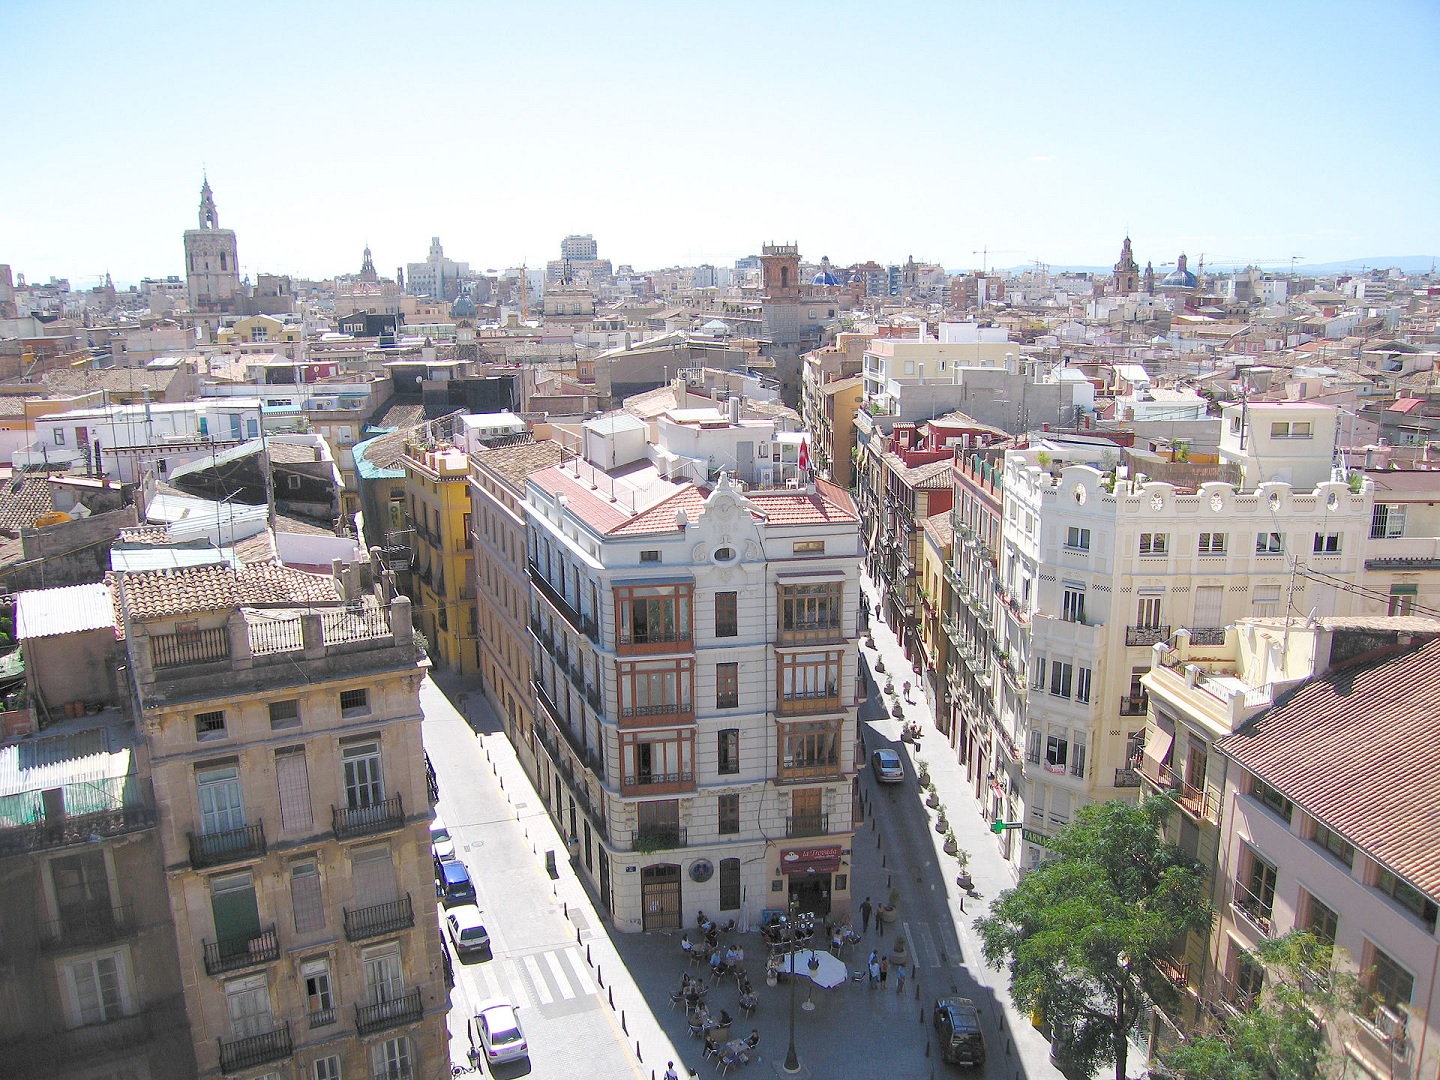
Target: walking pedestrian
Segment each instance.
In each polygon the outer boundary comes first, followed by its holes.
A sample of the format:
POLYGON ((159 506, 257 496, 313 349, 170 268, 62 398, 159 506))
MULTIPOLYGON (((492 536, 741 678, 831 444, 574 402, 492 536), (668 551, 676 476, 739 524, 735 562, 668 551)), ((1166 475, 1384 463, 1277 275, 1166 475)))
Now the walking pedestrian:
POLYGON ((884 934, 884 919, 877 914, 876 921, 877 935, 882 938, 884 934))
POLYGON ((873 910, 871 900, 867 895, 860 908, 862 919, 862 933, 867 933, 873 910))
POLYGON ((674 1063, 673 1061, 668 1061, 666 1073, 664 1075, 664 1080, 679 1080, 678 1074, 676 1073, 674 1063))
POLYGON ((906 977, 906 968, 902 962, 897 965, 897 993, 902 993, 904 989, 906 977))
POLYGON ((880 961, 880 981, 882 989, 885 987, 888 980, 888 975, 889 967, 888 958, 882 957, 880 961))

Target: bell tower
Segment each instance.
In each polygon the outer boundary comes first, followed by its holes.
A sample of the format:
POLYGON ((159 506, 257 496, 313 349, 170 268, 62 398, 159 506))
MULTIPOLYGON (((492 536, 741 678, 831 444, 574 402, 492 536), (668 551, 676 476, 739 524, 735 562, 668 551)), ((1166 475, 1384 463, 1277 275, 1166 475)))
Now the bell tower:
POLYGON ((797 243, 785 244, 763 244, 761 253, 763 295, 771 298, 800 296, 799 269, 800 259, 797 243))
POLYGON ((190 311, 198 313, 243 313, 245 296, 240 280, 236 239, 234 231, 220 228, 213 193, 206 176, 202 184, 197 228, 185 231, 184 238, 186 266, 187 295, 190 311))

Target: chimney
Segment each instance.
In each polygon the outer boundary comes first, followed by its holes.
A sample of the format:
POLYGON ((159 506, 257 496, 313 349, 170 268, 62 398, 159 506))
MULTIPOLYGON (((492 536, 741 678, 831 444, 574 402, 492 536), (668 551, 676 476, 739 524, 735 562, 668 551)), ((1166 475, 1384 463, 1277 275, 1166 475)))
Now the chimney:
POLYGON ((741 417, 741 401, 739 397, 732 395, 729 399, 728 403, 729 409, 729 422, 733 425, 739 425, 741 417))

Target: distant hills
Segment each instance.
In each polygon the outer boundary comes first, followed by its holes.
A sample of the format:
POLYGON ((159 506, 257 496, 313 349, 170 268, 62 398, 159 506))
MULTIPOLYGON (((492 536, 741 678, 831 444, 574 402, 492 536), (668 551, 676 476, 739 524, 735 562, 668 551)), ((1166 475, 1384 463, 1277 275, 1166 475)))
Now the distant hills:
MULTIPOLYGON (((1324 276, 1359 273, 1366 270, 1397 268, 1407 275, 1429 274, 1433 267, 1440 267, 1440 256, 1428 255, 1378 256, 1322 263, 1297 263, 1294 269, 1296 274, 1311 276, 1324 276)), ((1111 274, 1114 268, 1108 265, 1046 264, 1051 273, 1076 273, 1111 274)), ((1034 270, 1036 265, 1032 262, 1005 268, 1002 272, 1016 274, 1034 270)), ((1262 269, 1275 273, 1287 274, 1291 271, 1288 263, 1263 265, 1262 269)), ((1242 268, 1228 264, 1207 265, 1207 269, 1216 272, 1242 268)), ((1169 272, 1170 266, 1163 270, 1156 268, 1157 280, 1169 272)), ((1190 269, 1199 269, 1193 262, 1190 269)), ((969 273, 969 270, 951 272, 969 273)))

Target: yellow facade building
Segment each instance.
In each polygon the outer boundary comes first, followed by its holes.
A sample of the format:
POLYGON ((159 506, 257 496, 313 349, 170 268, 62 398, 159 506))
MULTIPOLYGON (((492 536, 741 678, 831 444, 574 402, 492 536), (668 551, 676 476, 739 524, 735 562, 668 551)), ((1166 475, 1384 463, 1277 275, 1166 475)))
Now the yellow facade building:
POLYGON ((405 471, 404 494, 411 550, 410 592, 417 622, 430 645, 431 658, 438 664, 461 675, 473 675, 481 670, 473 557, 470 546, 471 510, 469 487, 469 459, 463 451, 443 443, 431 449, 419 444, 407 444, 402 463, 405 471))

